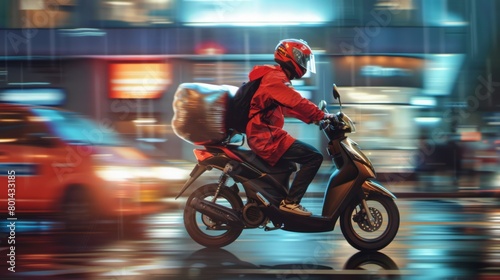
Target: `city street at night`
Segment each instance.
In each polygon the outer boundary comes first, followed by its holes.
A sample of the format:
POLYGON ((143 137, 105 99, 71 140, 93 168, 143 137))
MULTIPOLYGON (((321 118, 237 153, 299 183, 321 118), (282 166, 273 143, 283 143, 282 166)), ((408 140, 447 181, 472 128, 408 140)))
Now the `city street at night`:
POLYGON ((297 280, 333 279, 500 280, 500 0, 9 0, 0 0, 0 247, 0 280, 64 280, 68 279, 103 280, 209 280, 260 279, 297 280))

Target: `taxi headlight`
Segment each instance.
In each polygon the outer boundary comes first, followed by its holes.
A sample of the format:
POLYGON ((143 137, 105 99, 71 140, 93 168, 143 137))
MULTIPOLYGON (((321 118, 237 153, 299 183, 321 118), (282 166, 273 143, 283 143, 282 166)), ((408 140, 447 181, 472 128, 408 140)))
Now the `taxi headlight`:
POLYGON ((187 178, 189 178, 190 171, 185 170, 185 169, 175 167, 171 167, 159 166, 159 167, 152 168, 154 172, 156 177, 162 180, 187 180, 187 178))
POLYGON ((190 172, 181 168, 171 167, 167 167, 159 166, 153 167, 147 166, 149 167, 142 166, 138 167, 126 166, 99 166, 96 170, 96 174, 102 179, 108 181, 119 182, 130 181, 145 180, 149 181, 154 180, 167 180, 165 181, 174 180, 188 180, 190 172))
POLYGON ((136 177, 136 173, 134 169, 136 168, 134 168, 123 166, 101 166, 96 168, 96 174, 102 179, 108 181, 118 181, 118 182, 130 180, 136 177))

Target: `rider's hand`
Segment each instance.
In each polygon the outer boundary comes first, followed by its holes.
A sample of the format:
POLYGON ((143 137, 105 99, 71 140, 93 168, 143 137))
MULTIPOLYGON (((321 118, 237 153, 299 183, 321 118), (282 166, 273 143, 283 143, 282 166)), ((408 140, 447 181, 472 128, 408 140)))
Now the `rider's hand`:
POLYGON ((323 119, 335 119, 337 118, 335 114, 327 113, 325 113, 323 119))
POLYGON ((325 113, 324 115, 324 119, 326 120, 330 120, 331 123, 336 126, 340 122, 337 116, 334 114, 329 113, 325 113))
POLYGON ((342 127, 343 125, 343 123, 341 122, 336 114, 326 113, 324 115, 324 119, 327 120, 329 120, 331 124, 332 125, 336 128, 342 127))
MULTIPOLYGON (((329 113, 324 113, 323 120, 330 120, 334 118, 335 118, 337 117, 333 114, 329 113)), ((319 125, 320 121, 315 121, 314 123, 317 125, 319 125)))

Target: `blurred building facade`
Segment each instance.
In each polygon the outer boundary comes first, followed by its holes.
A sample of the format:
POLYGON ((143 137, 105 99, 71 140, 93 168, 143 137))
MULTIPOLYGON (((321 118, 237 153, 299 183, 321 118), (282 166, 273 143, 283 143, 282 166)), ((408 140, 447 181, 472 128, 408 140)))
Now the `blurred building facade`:
MULTIPOLYGON (((234 1, 176 0, 122 0, 118 1, 78 0, 0 0, 0 33, 4 40, 0 47, 0 100, 33 99, 89 115, 106 125, 112 122, 116 129, 134 141, 154 146, 169 158, 191 159, 192 146, 176 137, 171 128, 173 94, 181 82, 199 82, 238 85, 247 80, 247 74, 255 64, 273 64, 272 53, 279 39, 290 37, 306 39, 316 52, 317 74, 293 82, 296 89, 313 102, 325 99, 332 104, 331 110, 336 110, 331 93, 331 84, 336 83, 342 93, 345 110, 358 124, 358 133, 352 136, 368 151, 375 164, 402 171, 414 168, 418 139, 425 137, 437 146, 452 136, 470 146, 486 145, 486 157, 498 157, 500 126, 500 64, 498 36, 500 4, 493 0, 471 1, 439 0, 317 0, 306 3, 296 0, 283 1, 245 0, 234 1)), ((290 120, 286 123, 292 134, 320 148, 324 143, 316 128, 290 120)))

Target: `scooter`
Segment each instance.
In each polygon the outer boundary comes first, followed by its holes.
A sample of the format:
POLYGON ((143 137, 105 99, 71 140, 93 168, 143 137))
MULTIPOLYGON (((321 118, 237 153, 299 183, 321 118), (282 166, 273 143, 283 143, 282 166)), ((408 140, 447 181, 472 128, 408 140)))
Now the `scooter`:
MULTIPOLYGON (((232 243, 238 238, 244 229, 261 228, 267 231, 279 229, 288 231, 309 233, 332 231, 339 218, 341 230, 348 243, 355 248, 362 251, 378 251, 389 245, 395 237, 399 228, 400 218, 394 195, 375 180, 376 175, 373 165, 355 142, 345 135, 355 131, 355 125, 343 111, 339 93, 334 83, 333 88, 333 98, 339 102, 340 111, 336 115, 339 121, 322 120, 318 124, 328 139, 328 153, 337 167, 330 176, 323 200, 322 215, 303 216, 279 210, 279 203, 286 197, 289 187, 290 177, 297 169, 294 163, 282 161, 272 167, 249 150, 243 147, 245 139, 243 134, 230 135, 221 143, 214 145, 208 145, 194 151, 197 162, 188 179, 178 194, 177 199, 205 172, 214 169, 221 171, 218 182, 201 186, 192 192, 187 200, 183 215, 185 228, 192 239, 201 245, 211 248, 219 248, 232 243), (240 185, 244 191, 240 192, 240 185)), ((327 113, 327 104, 323 99, 318 106, 327 113)))

